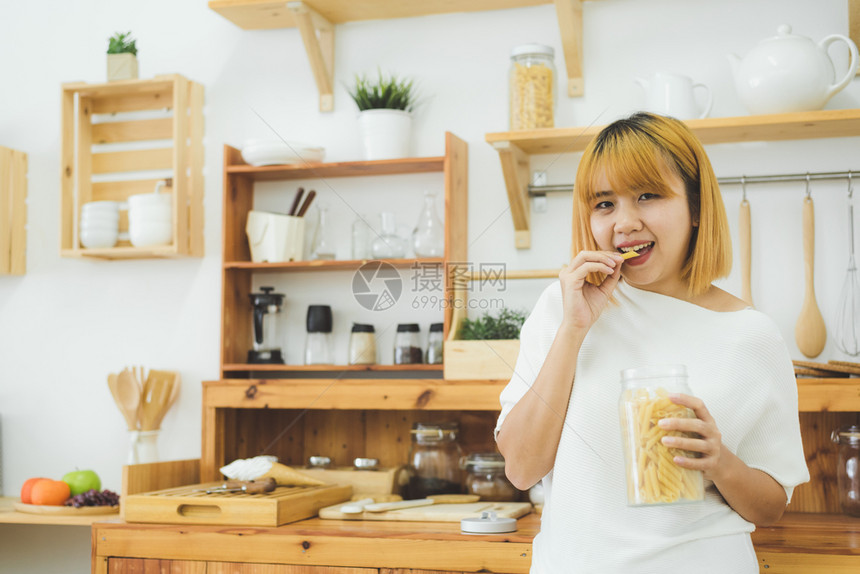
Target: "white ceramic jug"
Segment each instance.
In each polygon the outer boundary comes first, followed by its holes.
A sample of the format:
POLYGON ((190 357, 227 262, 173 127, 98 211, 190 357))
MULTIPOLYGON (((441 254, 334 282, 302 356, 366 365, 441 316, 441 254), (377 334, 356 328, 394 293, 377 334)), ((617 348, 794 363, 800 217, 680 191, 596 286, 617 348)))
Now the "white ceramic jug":
POLYGON ((736 89, 741 100, 752 114, 786 113, 817 110, 822 108, 832 96, 847 86, 856 73, 858 66, 858 48, 849 38, 837 34, 829 35, 816 44, 809 38, 791 33, 791 26, 783 25, 778 28, 777 36, 763 40, 742 59, 734 54, 729 55, 735 77, 736 89), (844 42, 851 54, 847 72, 836 82, 833 62, 828 53, 829 46, 836 41, 844 42))
POLYGON ((712 95, 709 87, 700 83, 694 83, 688 76, 664 72, 656 72, 649 81, 642 78, 635 78, 636 82, 645 89, 646 99, 644 110, 673 117, 682 120, 701 118, 707 117, 711 110, 712 104, 712 95), (701 109, 696 102, 694 92, 697 88, 705 91, 705 104, 701 109))

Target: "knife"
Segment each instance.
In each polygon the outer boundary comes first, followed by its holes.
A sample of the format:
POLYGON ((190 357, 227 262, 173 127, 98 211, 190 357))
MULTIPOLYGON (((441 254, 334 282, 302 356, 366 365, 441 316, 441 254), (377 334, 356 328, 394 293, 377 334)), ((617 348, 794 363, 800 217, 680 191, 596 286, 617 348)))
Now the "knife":
POLYGON ((244 492, 250 494, 261 494, 273 491, 276 486, 275 478, 268 478, 261 481, 241 481, 233 480, 227 481, 219 486, 206 489, 197 489, 192 492, 204 492, 207 494, 215 493, 244 492))

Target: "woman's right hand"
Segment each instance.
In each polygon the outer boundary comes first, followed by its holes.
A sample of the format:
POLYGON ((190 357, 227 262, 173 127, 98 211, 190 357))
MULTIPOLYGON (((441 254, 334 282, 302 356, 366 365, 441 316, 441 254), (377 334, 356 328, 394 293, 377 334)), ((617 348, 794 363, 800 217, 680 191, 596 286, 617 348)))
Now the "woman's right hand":
POLYGON ((608 251, 580 251, 559 274, 563 300, 563 322, 574 328, 586 330, 595 322, 605 307, 620 278, 623 259, 620 253, 608 251), (603 273, 607 275, 601 285, 597 286, 586 281, 587 275, 593 272, 603 273))

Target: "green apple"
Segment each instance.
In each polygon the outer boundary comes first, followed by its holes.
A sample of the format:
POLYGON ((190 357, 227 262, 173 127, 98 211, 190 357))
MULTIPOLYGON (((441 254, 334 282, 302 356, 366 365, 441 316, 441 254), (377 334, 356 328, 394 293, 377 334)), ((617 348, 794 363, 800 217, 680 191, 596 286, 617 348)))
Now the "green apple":
POLYGON ((70 487, 72 497, 84 493, 92 489, 100 492, 101 486, 101 482, 99 477, 93 470, 77 470, 65 474, 62 478, 62 481, 67 483, 70 487))

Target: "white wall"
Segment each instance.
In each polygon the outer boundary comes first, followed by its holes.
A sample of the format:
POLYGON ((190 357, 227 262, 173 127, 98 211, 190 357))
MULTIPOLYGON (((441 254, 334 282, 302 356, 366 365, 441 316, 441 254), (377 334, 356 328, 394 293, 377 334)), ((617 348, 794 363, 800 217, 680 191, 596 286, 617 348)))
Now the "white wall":
MULTIPOLYGON (((484 133, 507 130, 507 72, 511 47, 537 40, 556 47, 558 71, 564 70, 553 6, 515 10, 348 24, 337 27, 334 113, 319 113, 316 90, 297 30, 244 32, 208 9, 205 1, 51 0, 38 3, 0 2, 0 144, 29 153, 28 273, 23 278, 0 278, 0 419, 2 423, 2 480, 4 495, 15 497, 25 478, 38 475, 58 477, 75 467, 96 469, 107 488, 118 490, 128 443, 123 421, 107 390, 106 375, 132 363, 181 371, 184 383, 180 400, 165 419, 159 446, 163 460, 200 456, 200 382, 219 376, 221 169, 222 143, 240 146, 246 138, 273 136, 258 114, 285 138, 323 144, 331 161, 360 159, 354 107, 343 86, 357 73, 381 69, 417 78, 425 101, 416 115, 415 155, 443 154, 443 131, 450 130, 469 143, 469 256, 473 262, 503 262, 511 269, 556 267, 568 259, 570 196, 551 196, 547 213, 533 213, 532 250, 516 251, 497 155, 484 141, 484 133), (111 33, 131 29, 138 40, 141 77, 178 72, 206 86, 205 258, 184 260, 107 262, 67 259, 59 257, 59 186, 60 83, 72 81, 104 82, 106 42, 111 33)), ((639 107, 644 100, 631 78, 664 69, 683 73, 711 86, 716 96, 712 116, 742 116, 725 53, 744 54, 784 22, 813 39, 848 31, 846 1, 607 0, 584 5, 585 97, 569 99, 563 82, 558 86, 557 126, 604 124, 639 107)), ((801 225, 803 183, 750 187, 753 224, 753 294, 758 308, 777 320, 794 358, 801 359, 792 335, 803 296, 801 225)), ((860 169, 858 138, 709 147, 718 176, 860 169)), ((0 571, 65 572, 88 572, 87 538, 82 528, 0 526, 0 571), (46 539, 77 549, 63 566, 43 561, 46 539)), ((816 295, 830 328, 848 260, 844 182, 816 183, 816 295)), ((418 213, 421 189, 442 187, 439 176, 373 180, 331 180, 314 184, 329 199, 340 230, 352 217, 327 186, 366 209, 359 193, 402 191, 408 197, 396 206, 403 225, 411 227, 418 213)), ((301 347, 305 304, 314 277, 278 282, 288 294, 290 353, 301 347)), ((508 305, 529 308, 546 281, 510 283, 503 295, 508 305)), ((317 301, 338 304, 348 298, 349 274, 332 274, 315 294, 317 301)), ((572 182, 577 156, 539 157, 534 165, 549 165, 549 182, 572 182)), ((827 104, 830 109, 859 107, 857 81, 827 104)), ((723 190, 731 223, 736 223, 740 191, 730 186, 723 190)), ((339 318, 341 346, 350 321, 360 315, 345 303, 339 318)), ((400 307, 397 316, 384 316, 385 325, 410 319, 409 308, 400 307)), ((722 285, 737 294, 741 283, 737 269, 722 285)), ((830 340, 820 359, 843 359, 830 340)), ((845 67, 846 55, 834 49, 839 67, 845 67)), ((348 234, 341 234, 341 250, 348 250, 348 234)), ((425 330, 430 316, 420 315, 425 330)), ((293 184, 279 188, 290 195, 293 184)))

